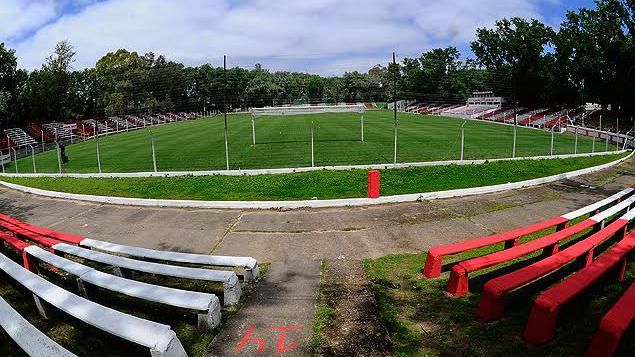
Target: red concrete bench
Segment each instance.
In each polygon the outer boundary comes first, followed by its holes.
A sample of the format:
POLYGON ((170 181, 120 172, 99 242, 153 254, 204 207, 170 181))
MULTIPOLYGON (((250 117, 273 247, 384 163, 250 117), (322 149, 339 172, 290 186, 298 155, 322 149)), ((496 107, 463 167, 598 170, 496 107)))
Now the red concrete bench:
POLYGON ((62 241, 79 245, 80 242, 86 238, 84 237, 78 236, 59 232, 45 228, 29 224, 10 217, 0 213, 0 223, 5 222, 26 230, 51 239, 62 241))
POLYGON ((559 312, 562 306, 581 293, 617 265, 621 264, 619 279, 623 281, 627 255, 635 249, 635 233, 631 232, 628 237, 621 241, 588 266, 556 285, 542 293, 534 302, 524 334, 525 340, 531 344, 537 345, 546 343, 553 338, 559 312))
POLYGON ((589 357, 603 357, 612 356, 618 347, 621 336, 629 327, 635 319, 635 282, 630 287, 602 319, 599 326, 599 329, 594 336, 585 356, 589 357))
POLYGON ((19 239, 13 235, 9 234, 5 232, 0 232, 0 246, 4 242, 18 251, 21 255, 23 260, 23 264, 25 268, 31 270, 29 261, 27 253, 24 249, 31 245, 19 239))
POLYGON ((428 252, 424 268, 424 275, 428 278, 436 278, 440 276, 442 268, 442 260, 443 256, 456 254, 504 242, 506 250, 518 244, 518 238, 550 228, 555 227, 557 231, 564 229, 569 221, 595 211, 598 212, 603 207, 618 202, 629 195, 634 191, 633 187, 629 187, 605 199, 577 210, 561 216, 510 231, 466 241, 431 248, 428 252))
POLYGON ((58 243, 58 240, 51 239, 16 225, 0 219, 0 227, 1 227, 15 234, 19 238, 24 240, 28 240, 45 246, 50 247, 58 243))
POLYGON ((469 290, 468 274, 477 271, 522 257, 538 250, 550 247, 550 253, 553 254, 557 253, 559 242, 598 224, 598 222, 592 219, 588 219, 573 226, 549 235, 534 240, 521 245, 517 245, 509 249, 497 252, 484 256, 461 262, 452 267, 447 289, 448 293, 455 296, 463 296, 467 294, 469 290))
POLYGON ((501 317, 504 311, 504 298, 507 293, 513 290, 532 282, 537 279, 562 267, 579 257, 585 258, 587 267, 592 262, 593 256, 593 249, 601 243, 617 234, 623 238, 626 234, 627 223, 632 219, 635 213, 635 208, 609 225, 605 228, 589 237, 556 254, 513 272, 496 278, 489 281, 485 284, 483 292, 481 296, 477 313, 482 320, 489 321, 497 319, 501 317))
POLYGON ((629 206, 635 204, 635 196, 628 198, 620 203, 573 226, 557 232, 514 247, 506 250, 497 252, 484 256, 461 262, 454 266, 451 272, 447 290, 451 294, 457 296, 462 296, 468 293, 468 273, 480 270, 519 258, 541 249, 545 249, 547 254, 552 255, 558 252, 559 243, 564 240, 594 226, 598 228, 603 227, 605 221, 612 216, 628 209, 629 206))

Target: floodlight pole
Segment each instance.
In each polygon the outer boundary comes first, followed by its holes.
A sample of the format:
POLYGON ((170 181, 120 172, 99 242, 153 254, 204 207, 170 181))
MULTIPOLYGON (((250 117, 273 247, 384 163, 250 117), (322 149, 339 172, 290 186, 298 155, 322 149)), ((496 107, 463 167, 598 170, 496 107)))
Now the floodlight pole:
POLYGON ((516 156, 516 150, 517 132, 517 124, 516 126, 517 120, 517 114, 515 114, 514 119, 513 138, 513 145, 512 158, 515 158, 516 156))
POLYGON ((227 59, 225 54, 223 58, 224 90, 224 131, 226 162, 226 169, 228 172, 230 168, 229 164, 228 141, 227 113, 227 64, 227 59))
POLYGON ((314 124, 312 120, 311 131, 311 167, 315 167, 314 156, 314 124))
POLYGON ((394 116, 394 164, 398 163, 397 162, 397 130, 398 126, 397 107, 397 74, 396 59, 396 55, 393 51, 393 86, 394 116))

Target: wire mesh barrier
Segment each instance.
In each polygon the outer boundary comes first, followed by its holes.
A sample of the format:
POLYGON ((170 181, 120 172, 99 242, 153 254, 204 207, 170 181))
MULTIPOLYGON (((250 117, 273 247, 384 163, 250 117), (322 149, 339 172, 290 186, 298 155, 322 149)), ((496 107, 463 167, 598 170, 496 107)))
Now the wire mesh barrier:
POLYGON ((33 124, 25 130, 5 131, 5 142, 0 142, 0 161, 4 173, 106 173, 239 170, 364 165, 523 157, 616 151, 632 139, 628 134, 612 134, 606 129, 619 129, 619 117, 601 110, 586 111, 580 108, 531 108, 515 105, 510 70, 486 70, 469 63, 455 62, 451 70, 428 86, 413 85, 411 75, 413 63, 424 73, 435 72, 446 60, 408 59, 398 62, 396 56, 385 65, 370 66, 367 73, 345 71, 345 64, 332 70, 345 72, 341 77, 327 77, 296 72, 268 71, 259 63, 265 63, 272 68, 283 68, 290 63, 287 56, 254 59, 238 58, 234 65, 258 64, 251 70, 229 65, 226 58, 214 60, 223 67, 166 68, 148 69, 148 78, 137 78, 131 83, 124 73, 108 74, 103 80, 111 85, 109 93, 94 99, 93 115, 65 122, 33 124), (454 75, 482 71, 483 81, 451 83, 454 75), (120 90, 116 83, 132 85, 120 90), (572 132, 575 123, 581 130, 572 132), (124 102, 114 102, 115 96, 124 102))

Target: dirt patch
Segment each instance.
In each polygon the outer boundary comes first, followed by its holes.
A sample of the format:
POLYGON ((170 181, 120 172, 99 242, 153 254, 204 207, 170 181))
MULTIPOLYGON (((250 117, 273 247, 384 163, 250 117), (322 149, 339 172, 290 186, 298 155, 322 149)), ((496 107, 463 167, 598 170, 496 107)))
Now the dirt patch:
POLYGON ((380 321, 374 296, 360 262, 343 259, 337 259, 326 262, 325 275, 321 292, 320 310, 327 311, 324 326, 318 331, 320 344, 315 347, 315 356, 390 356, 391 354, 388 332, 380 321))

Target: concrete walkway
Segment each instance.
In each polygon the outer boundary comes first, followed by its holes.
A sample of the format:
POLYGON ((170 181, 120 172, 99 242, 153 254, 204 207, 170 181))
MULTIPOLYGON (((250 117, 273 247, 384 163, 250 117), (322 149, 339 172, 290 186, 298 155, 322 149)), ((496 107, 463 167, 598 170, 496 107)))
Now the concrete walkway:
MULTIPOLYGON (((267 278, 246 301, 244 309, 231 319, 211 346, 210 355, 231 355, 252 323, 255 327, 252 338, 266 338, 266 351, 272 352, 280 333, 271 327, 291 325, 300 326, 301 330, 288 332, 287 343, 299 342, 292 353, 303 354, 310 349, 311 329, 319 282, 319 260, 341 258, 357 260, 390 254, 420 252, 438 244, 460 241, 522 226, 568 212, 598 200, 635 183, 635 168, 631 160, 617 167, 594 174, 533 188, 467 198, 371 207, 283 211, 247 211, 176 209, 122 207, 42 198, 0 188, 0 212, 42 226, 91 238, 151 248, 201 253, 252 256, 262 262, 272 262, 270 273, 267 278)), ((253 354, 255 343, 247 343, 241 354, 253 354)))

